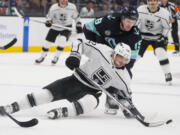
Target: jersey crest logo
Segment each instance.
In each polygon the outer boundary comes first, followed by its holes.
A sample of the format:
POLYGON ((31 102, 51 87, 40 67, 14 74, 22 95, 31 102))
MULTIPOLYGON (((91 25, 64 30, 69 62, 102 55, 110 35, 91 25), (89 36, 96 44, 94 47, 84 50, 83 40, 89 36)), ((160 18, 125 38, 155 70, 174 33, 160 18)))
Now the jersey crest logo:
POLYGON ((111 35, 111 31, 110 30, 106 30, 105 33, 106 36, 110 36, 111 35))
POLYGON ((55 13, 54 18, 59 20, 63 22, 67 20, 67 16, 64 14, 56 14, 55 13))
POLYGON ((147 30, 150 30, 154 28, 154 22, 150 20, 146 20, 145 23, 145 27, 146 25, 147 30))
POLYGON ((101 67, 95 71, 92 75, 92 79, 98 83, 100 85, 104 85, 111 80, 111 78, 109 74, 107 73, 103 67, 101 67))

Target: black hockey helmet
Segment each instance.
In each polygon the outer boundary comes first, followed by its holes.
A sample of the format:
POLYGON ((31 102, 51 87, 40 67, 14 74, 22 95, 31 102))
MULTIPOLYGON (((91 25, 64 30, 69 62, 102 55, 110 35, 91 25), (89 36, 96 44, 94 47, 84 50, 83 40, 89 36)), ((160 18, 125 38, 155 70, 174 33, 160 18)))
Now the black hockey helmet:
POLYGON ((126 18, 133 20, 138 20, 138 15, 139 17, 137 9, 133 7, 123 7, 120 12, 121 12, 121 20, 122 20, 126 18))

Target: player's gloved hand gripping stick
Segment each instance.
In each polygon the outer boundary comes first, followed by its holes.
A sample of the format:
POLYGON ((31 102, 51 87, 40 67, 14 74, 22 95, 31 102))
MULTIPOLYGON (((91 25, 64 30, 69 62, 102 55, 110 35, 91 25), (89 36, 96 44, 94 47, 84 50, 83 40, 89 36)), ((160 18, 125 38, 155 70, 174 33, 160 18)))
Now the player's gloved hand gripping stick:
POLYGON ((146 118, 142 115, 141 114, 136 108, 133 104, 132 101, 131 101, 127 98, 125 98, 129 103, 130 106, 128 108, 125 106, 117 99, 113 96, 106 90, 101 86, 87 76, 80 68, 76 68, 76 70, 77 70, 83 74, 84 76, 90 83, 103 92, 108 96, 113 99, 114 99, 115 102, 122 108, 129 112, 142 124, 147 127, 155 127, 160 126, 162 125, 171 123, 172 121, 171 119, 167 120, 164 120, 156 122, 148 122, 147 119, 148 118, 146 118))

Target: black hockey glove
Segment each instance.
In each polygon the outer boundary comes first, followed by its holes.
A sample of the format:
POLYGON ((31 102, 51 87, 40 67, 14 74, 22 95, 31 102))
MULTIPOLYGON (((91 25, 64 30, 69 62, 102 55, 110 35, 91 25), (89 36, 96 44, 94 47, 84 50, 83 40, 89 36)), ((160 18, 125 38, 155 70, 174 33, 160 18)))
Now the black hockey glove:
POLYGON ((106 89, 106 90, 115 97, 119 100, 129 98, 127 95, 128 94, 125 94, 123 90, 120 90, 112 86, 111 86, 106 89))
POLYGON ((2 106, 0 106, 0 116, 4 116, 5 115, 4 111, 5 113, 5 108, 2 106))
POLYGON ((46 27, 51 27, 52 26, 52 22, 53 21, 49 20, 45 22, 46 27))
MULTIPOLYGON (((106 89, 111 95, 112 93, 113 98, 114 97, 122 103, 120 104, 124 104, 123 105, 127 107, 125 108, 131 109, 132 108, 131 104, 132 106, 132 100, 130 95, 125 94, 123 90, 120 90, 114 87, 110 86, 110 87, 106 89)), ((134 116, 132 114, 125 110, 126 109, 121 108, 123 113, 126 118, 131 118, 134 116)), ((119 107, 119 105, 118 107, 115 103, 114 106, 115 107, 118 109, 119 107)))
POLYGON ((80 57, 75 55, 71 55, 66 59, 66 63, 65 61, 67 67, 72 70, 74 70, 74 69, 79 67, 80 63, 80 57))
POLYGON ((168 43, 168 38, 163 36, 163 34, 157 41, 157 42, 161 42, 165 44, 166 46, 168 43))
POLYGON ((83 32, 82 27, 82 26, 81 22, 77 22, 76 25, 76 29, 77 33, 82 33, 83 32))

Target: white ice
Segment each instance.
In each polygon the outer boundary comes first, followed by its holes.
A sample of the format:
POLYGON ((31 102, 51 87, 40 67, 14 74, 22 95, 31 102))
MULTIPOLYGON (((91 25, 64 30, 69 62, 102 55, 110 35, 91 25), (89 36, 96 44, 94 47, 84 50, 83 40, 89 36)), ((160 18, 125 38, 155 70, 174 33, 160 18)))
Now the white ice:
MULTIPOLYGON (((117 116, 104 115, 104 94, 101 98, 99 107, 93 112, 74 118, 54 120, 49 120, 46 116, 47 111, 55 107, 59 107, 68 104, 66 101, 62 101, 41 106, 14 114, 13 115, 17 120, 24 121, 34 118, 38 118, 40 123, 36 126, 31 128, 22 128, 15 124, 13 121, 6 117, 0 117, 0 135, 72 135, 99 135, 97 134, 106 135, 180 135, 180 57, 175 57, 171 55, 172 51, 168 53, 169 55, 173 77, 173 85, 169 86, 165 84, 164 74, 163 74, 158 62, 152 51, 147 51, 144 58, 137 62, 133 70, 134 74, 132 83, 133 101, 139 110, 145 115, 150 115, 157 112, 158 116, 154 120, 162 120, 171 118, 174 120, 171 124, 153 128, 148 128, 143 126, 136 119, 125 119, 120 111, 117 116)), ((39 57, 40 53, 0 53, 0 105, 4 105, 13 102, 29 93, 39 91, 44 86, 60 78, 71 75, 72 71, 67 68, 64 63, 68 53, 63 53, 59 61, 56 66, 51 66, 51 60, 55 54, 51 52, 41 65, 35 65, 34 60, 39 57)))

